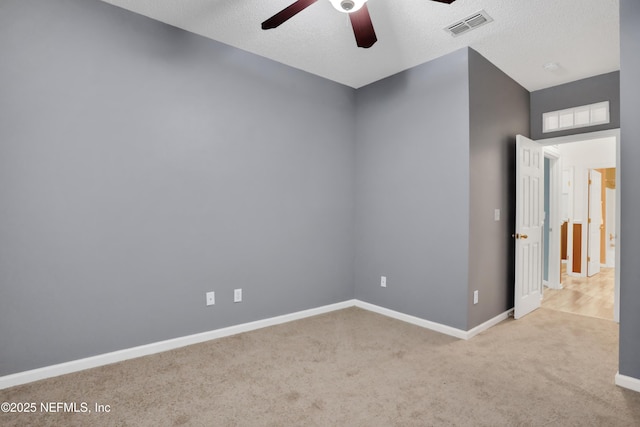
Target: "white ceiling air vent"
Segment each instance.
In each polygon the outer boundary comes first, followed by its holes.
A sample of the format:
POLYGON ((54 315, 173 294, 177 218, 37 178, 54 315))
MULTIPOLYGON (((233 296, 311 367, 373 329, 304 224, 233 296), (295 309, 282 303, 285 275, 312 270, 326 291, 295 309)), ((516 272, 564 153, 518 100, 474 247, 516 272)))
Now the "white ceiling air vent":
POLYGON ((460 21, 454 23, 446 27, 445 31, 449 32, 454 37, 485 24, 494 21, 484 10, 481 10, 460 21))

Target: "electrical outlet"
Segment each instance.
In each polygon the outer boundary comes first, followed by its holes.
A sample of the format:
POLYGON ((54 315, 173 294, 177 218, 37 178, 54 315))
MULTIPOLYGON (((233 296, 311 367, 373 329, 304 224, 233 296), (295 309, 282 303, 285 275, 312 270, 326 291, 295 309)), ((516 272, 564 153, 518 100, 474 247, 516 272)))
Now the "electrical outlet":
POLYGON ((242 289, 235 289, 234 292, 234 302, 237 303, 242 301, 242 289))
POLYGON ((207 306, 214 305, 215 303, 215 292, 211 291, 206 293, 206 304, 207 306))
POLYGON ((387 280, 386 276, 381 276, 380 282, 380 286, 383 287, 387 287, 387 280))
POLYGON ((473 294, 473 304, 478 304, 479 291, 477 290, 475 290, 473 294))

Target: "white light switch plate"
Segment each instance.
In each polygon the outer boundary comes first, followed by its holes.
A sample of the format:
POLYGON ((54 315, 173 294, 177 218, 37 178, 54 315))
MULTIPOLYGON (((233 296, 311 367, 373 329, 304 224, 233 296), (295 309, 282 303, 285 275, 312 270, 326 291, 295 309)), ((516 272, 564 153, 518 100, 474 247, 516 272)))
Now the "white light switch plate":
POLYGON ((207 306, 214 305, 215 303, 215 292, 211 291, 206 293, 206 304, 207 306))

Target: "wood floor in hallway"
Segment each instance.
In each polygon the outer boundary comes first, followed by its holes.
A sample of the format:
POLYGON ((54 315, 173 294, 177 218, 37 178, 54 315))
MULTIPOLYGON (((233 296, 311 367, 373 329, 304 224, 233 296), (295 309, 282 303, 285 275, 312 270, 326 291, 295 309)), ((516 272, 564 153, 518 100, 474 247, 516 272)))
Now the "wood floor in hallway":
POLYGON ((615 268, 602 268, 601 272, 591 277, 575 277, 569 276, 563 273, 562 278, 563 289, 559 290, 544 288, 542 306, 546 308, 610 320, 614 320, 614 302, 615 268))

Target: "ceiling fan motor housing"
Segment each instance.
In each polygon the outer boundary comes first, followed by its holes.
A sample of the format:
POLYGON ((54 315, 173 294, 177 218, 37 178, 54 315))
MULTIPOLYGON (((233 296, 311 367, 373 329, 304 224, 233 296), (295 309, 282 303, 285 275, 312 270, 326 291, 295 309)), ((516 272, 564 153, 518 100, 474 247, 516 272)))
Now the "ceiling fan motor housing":
POLYGON ((340 3, 341 8, 345 11, 349 11, 353 9, 355 5, 355 2, 352 0, 342 0, 340 3))
POLYGON ((345 13, 353 13, 361 9, 367 0, 329 0, 336 10, 345 13))

